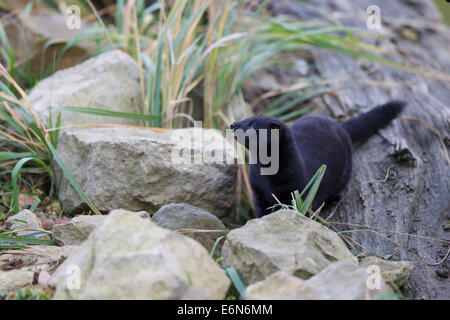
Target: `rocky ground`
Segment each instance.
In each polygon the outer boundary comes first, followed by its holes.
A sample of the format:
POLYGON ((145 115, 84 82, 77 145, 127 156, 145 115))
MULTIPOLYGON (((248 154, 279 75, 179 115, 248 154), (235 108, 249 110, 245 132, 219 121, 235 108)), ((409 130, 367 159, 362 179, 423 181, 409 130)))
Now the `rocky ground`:
MULTIPOLYGON (((407 261, 388 261, 375 257, 366 257, 359 261, 352 254, 338 235, 322 225, 293 211, 281 210, 263 218, 250 221, 242 227, 228 232, 218 218, 204 210, 185 204, 170 204, 163 207, 151 216, 146 212, 133 212, 121 209, 115 210, 104 216, 79 216, 64 224, 54 224, 51 236, 58 246, 32 246, 25 250, 2 251, 0 258, 0 291, 9 291, 28 286, 50 292, 54 299, 224 299, 235 293, 224 269, 234 267, 247 287, 241 298, 251 299, 396 299, 401 297, 401 290, 407 283, 414 266, 407 261), (227 235, 220 253, 221 246, 215 246, 216 240, 224 235, 227 235), (222 257, 214 260, 214 255, 222 257)), ((25 210, 18 214, 21 220, 29 221, 30 227, 37 228, 38 218, 32 212, 25 210)), ((13 223, 14 216, 9 219, 13 223)))
MULTIPOLYGON (((242 226, 231 228, 223 220, 234 210, 237 180, 237 164, 207 162, 192 164, 202 148, 194 142, 196 136, 200 135, 200 145, 215 157, 235 159, 225 138, 218 131, 197 128, 169 130, 138 129, 140 122, 132 119, 110 118, 62 111, 63 106, 84 106, 128 113, 142 112, 138 65, 131 57, 119 50, 112 50, 81 63, 73 62, 73 66, 57 72, 37 84, 28 95, 40 118, 48 125, 62 110, 61 133, 57 149, 63 161, 89 199, 93 199, 103 215, 84 215, 88 206, 54 164, 60 188, 58 201, 49 203, 47 212, 23 210, 6 221, 8 228, 20 228, 15 234, 25 237, 35 237, 36 230, 48 231, 36 237, 53 241, 53 245, 31 245, 23 250, 0 250, 0 298, 12 298, 26 287, 42 292, 42 298, 65 299, 262 299, 401 299, 410 295, 410 275, 413 279, 416 292, 429 292, 416 287, 436 273, 427 266, 426 271, 417 273, 417 265, 422 271, 423 265, 399 253, 398 247, 380 252, 380 239, 363 236, 362 243, 371 250, 359 255, 341 230, 305 217, 294 211, 281 210, 260 219, 252 219, 242 226), (242 292, 237 291, 226 270, 235 270, 247 288, 242 292), (173 162, 173 155, 184 151, 192 156, 173 162), (97 127, 85 126, 96 122, 97 127)), ((404 128, 396 123, 394 129, 388 129, 374 139, 355 156, 357 167, 351 186, 361 194, 353 194, 344 199, 336 214, 340 216, 360 215, 350 222, 383 221, 382 227, 400 225, 399 230, 421 234, 421 229, 403 208, 413 203, 418 213, 429 210, 429 206, 419 206, 421 199, 437 208, 432 199, 443 199, 432 190, 446 190, 445 170, 430 193, 418 193, 427 188, 422 182, 433 171, 422 169, 421 159, 445 163, 445 159, 431 160, 418 152, 419 148, 405 137, 404 128), (399 187, 386 177, 384 187, 377 187, 387 170, 370 170, 373 159, 391 169, 394 175, 408 175, 411 181, 399 187), (396 189, 407 194, 406 200, 390 199, 394 209, 384 208, 381 218, 372 212, 376 205, 380 208, 396 189), (419 166, 398 158, 403 152, 419 161, 419 166), (393 209, 400 214, 398 219, 391 218, 393 209), (393 136, 402 136, 397 145, 393 136)), ((315 73, 307 60, 298 58, 292 69, 272 68, 261 72, 249 80, 244 91, 247 99, 252 102, 262 93, 293 85, 293 79, 315 73)), ((340 110, 337 96, 327 95, 324 100, 331 110, 326 112, 337 117, 348 115, 348 110, 340 110)), ((281 8, 276 6, 272 10, 293 15, 303 12, 296 4, 281 8)), ((447 218, 443 212, 424 233, 438 225, 440 234, 444 233, 441 222, 447 218)), ((449 275, 444 266, 433 280, 441 285, 449 275)), ((448 243, 434 247, 432 252, 440 255, 448 249, 448 243)), ((316 67, 326 74, 325 65, 335 58, 328 56, 316 67)), ((357 99, 348 92, 343 94, 346 106, 357 99)), ((358 90, 362 96, 379 98, 380 93, 367 90, 368 94, 358 90)), ((437 154, 442 151, 439 142, 430 138, 430 142, 437 154)), ((314 112, 324 113, 325 104, 319 100, 314 112)), ((419 82, 426 94, 430 83, 419 82)), ((32 26, 35 21, 24 20, 20 22, 32 26)), ((448 289, 444 288, 439 294, 444 297, 448 289)), ((434 118, 439 118, 441 113, 431 113, 434 118)), ((318 56, 324 52, 313 52, 318 56)))

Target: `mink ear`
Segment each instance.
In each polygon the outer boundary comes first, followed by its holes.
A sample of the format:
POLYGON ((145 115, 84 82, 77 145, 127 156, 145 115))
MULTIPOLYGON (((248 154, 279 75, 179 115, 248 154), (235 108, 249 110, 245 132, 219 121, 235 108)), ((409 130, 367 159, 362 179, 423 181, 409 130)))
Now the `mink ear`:
POLYGON ((281 128, 280 124, 274 121, 271 121, 269 124, 270 129, 279 129, 281 128))

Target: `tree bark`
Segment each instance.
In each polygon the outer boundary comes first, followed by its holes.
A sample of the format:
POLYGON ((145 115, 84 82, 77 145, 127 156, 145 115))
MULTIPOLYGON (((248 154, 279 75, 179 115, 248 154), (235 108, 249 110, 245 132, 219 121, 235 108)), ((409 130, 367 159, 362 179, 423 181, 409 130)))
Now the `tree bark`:
MULTIPOLYGON (((410 280, 410 294, 412 299, 450 299, 450 289, 448 277, 450 266, 448 255, 450 244, 450 174, 447 149, 450 139, 450 82, 432 77, 427 77, 374 63, 368 72, 365 64, 355 58, 322 50, 312 49, 317 70, 323 76, 351 76, 356 82, 353 88, 338 91, 333 95, 324 96, 324 101, 334 117, 349 117, 392 99, 401 99, 408 103, 403 115, 404 119, 398 119, 363 144, 355 146, 352 179, 337 205, 325 212, 325 216, 334 211, 331 221, 338 222, 333 226, 340 231, 350 231, 342 234, 351 238, 350 242, 359 250, 382 257, 390 257, 394 260, 409 260, 414 262, 415 268, 410 280), (363 85, 376 81, 389 85, 363 85)), ((450 75, 450 30, 441 24, 441 17, 432 1, 414 0, 391 1, 385 0, 333 0, 311 0, 306 3, 282 1, 273 1, 272 6, 274 14, 286 14, 305 19, 317 19, 323 13, 341 13, 350 14, 339 20, 345 25, 366 28, 366 10, 369 5, 377 5, 381 8, 382 30, 390 37, 395 36, 395 45, 387 46, 376 42, 374 37, 370 37, 374 44, 413 59, 425 68, 433 68, 450 75)))

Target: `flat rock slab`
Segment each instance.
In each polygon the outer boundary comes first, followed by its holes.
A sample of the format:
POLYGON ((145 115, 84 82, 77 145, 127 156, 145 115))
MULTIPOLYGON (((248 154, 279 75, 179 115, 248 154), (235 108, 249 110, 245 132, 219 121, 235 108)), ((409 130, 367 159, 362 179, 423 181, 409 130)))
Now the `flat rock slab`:
POLYGON ((303 279, 307 279, 316 274, 333 262, 346 259, 357 265, 357 261, 338 235, 324 226, 305 217, 294 211, 286 210, 281 210, 259 219, 250 220, 242 227, 231 231, 228 235, 222 250, 223 263, 225 267, 233 266, 247 285, 264 279, 271 274, 281 270, 292 274, 303 279))
POLYGON ((55 272, 49 280, 49 284, 56 288, 54 299, 179 299, 191 295, 193 286, 200 291, 204 297, 211 299, 223 299, 227 293, 230 281, 223 270, 210 258, 207 250, 196 241, 190 238, 158 226, 149 219, 143 219, 135 213, 123 210, 115 210, 109 214, 103 223, 91 233, 89 237, 55 272))
POLYGON ((372 281, 370 273, 367 273, 365 269, 357 266, 349 261, 339 261, 331 264, 320 272, 306 281, 282 271, 273 274, 265 280, 256 283, 246 288, 244 295, 245 299, 250 300, 348 300, 397 299, 397 297, 391 288, 386 284, 382 278, 372 281))
MULTIPOLYGON (((237 176, 237 164, 226 164, 224 160, 218 163, 204 161, 196 164, 190 155, 210 152, 218 156, 228 153, 233 160, 232 150, 219 131, 189 128, 159 132, 130 128, 89 128, 63 131, 57 149, 65 164, 88 197, 92 200, 99 210, 106 212, 119 208, 135 211, 143 210, 153 213, 164 205, 172 203, 187 203, 208 211, 217 216, 229 214, 234 207, 237 176), (202 146, 198 146, 189 138, 199 134, 202 146), (182 155, 188 155, 190 163, 179 163, 182 155)), ((84 207, 84 202, 64 176, 61 183, 59 196, 66 211, 73 212, 84 207)))

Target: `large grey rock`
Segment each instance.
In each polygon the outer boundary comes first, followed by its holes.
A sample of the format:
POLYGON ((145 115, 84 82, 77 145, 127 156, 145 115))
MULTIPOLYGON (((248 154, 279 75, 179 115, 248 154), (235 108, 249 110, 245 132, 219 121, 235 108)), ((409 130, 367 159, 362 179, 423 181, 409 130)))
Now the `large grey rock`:
MULTIPOLYGON (((82 20, 80 22, 79 28, 67 28, 68 20, 65 15, 58 13, 37 13, 31 14, 25 13, 21 13, 18 17, 28 31, 33 33, 38 39, 33 40, 47 40, 51 39, 57 41, 68 42, 93 25, 91 25, 82 20)), ((84 47, 90 44, 86 42, 81 42, 79 43, 74 43, 75 45, 84 46, 84 47)))
POLYGON ((23 287, 32 284, 35 274, 36 273, 45 272, 52 273, 63 258, 68 256, 74 248, 68 246, 64 247, 50 246, 42 246, 34 246, 21 250, 11 250, 3 251, 0 257, 0 291, 7 291, 23 287))
MULTIPOLYGON (((284 271, 279 271, 270 275, 270 276, 263 280, 250 285, 245 290, 243 296, 244 300, 295 300, 297 293, 302 287, 305 282, 306 281, 294 276, 284 271)), ((314 292, 305 292, 305 298, 309 300, 315 299, 319 299, 319 294, 314 292)))
POLYGON ((396 297, 391 289, 384 281, 380 275, 379 281, 372 281, 372 274, 367 273, 365 269, 358 266, 346 260, 333 263, 314 276, 305 281, 297 278, 287 273, 281 271, 274 274, 264 280, 247 287, 244 293, 244 297, 249 300, 272 300, 276 299, 297 300, 361 300, 384 299, 395 299, 396 297))
POLYGON ((210 299, 223 299, 227 292, 230 282, 224 271, 210 258, 207 251, 197 242, 190 238, 160 227, 148 219, 143 219, 135 213, 123 210, 115 210, 109 214, 103 223, 91 233, 89 237, 53 274, 48 283, 56 288, 54 299, 177 299, 181 298, 195 287, 210 299))
POLYGON ((333 262, 339 260, 348 259, 357 265, 357 261, 338 235, 324 226, 293 211, 287 210, 281 210, 261 218, 248 221, 246 225, 230 232, 227 236, 222 252, 223 263, 226 267, 231 266, 235 267, 244 282, 250 284, 264 279, 272 273, 282 270, 301 278, 306 279, 319 272, 333 262))
POLYGON ((46 234, 41 234, 33 235, 43 229, 42 223, 35 213, 27 209, 24 209, 14 215, 8 217, 7 222, 11 230, 14 229, 18 230, 27 229, 31 230, 18 231, 17 234, 19 236, 23 236, 37 238, 35 237, 41 238, 46 237, 46 234))
MULTIPOLYGON (((182 164, 177 162, 174 154, 178 155, 195 153, 213 151, 218 155, 227 152, 233 158, 231 145, 225 145, 226 141, 218 130, 186 129, 169 130, 162 132, 129 128, 90 128, 62 131, 58 146, 58 151, 67 167, 88 197, 93 200, 98 209, 105 212, 119 208, 135 211, 143 210, 153 213, 162 206, 171 203, 187 203, 201 208, 218 216, 229 214, 234 205, 237 174, 237 165, 221 163, 182 164), (180 143, 179 138, 192 136, 201 134, 203 146, 193 145, 191 139, 180 143)), ((70 212, 83 206, 84 202, 64 177, 60 189, 59 197, 66 212, 70 212)))
POLYGON ((98 215, 93 216, 81 215, 72 219, 68 222, 63 224, 55 224, 52 231, 53 239, 58 245, 80 245, 83 241, 87 239, 91 232, 99 225, 103 222, 106 217, 98 215))
POLYGON ((409 261, 396 261, 386 260, 379 258, 375 256, 369 256, 361 259, 359 266, 367 268, 371 266, 377 266, 379 267, 384 280, 390 283, 392 282, 399 287, 401 287, 408 283, 410 276, 414 269, 414 264, 409 261))
MULTIPOLYGON (((210 252, 218 238, 225 236, 226 232, 208 232, 212 230, 225 230, 225 226, 217 217, 206 211, 187 204, 171 204, 161 207, 152 217, 152 221, 164 228, 175 230, 180 230, 181 233, 191 237, 199 242, 210 252)), ((215 257, 219 257, 222 247, 223 241, 220 241, 217 246, 215 252, 215 257)))
MULTIPOLYGON (((56 224, 53 226, 52 233, 53 239, 58 245, 67 246, 74 246, 79 245, 86 240, 92 231, 102 223, 106 219, 106 215, 80 215, 63 224, 56 224)), ((145 211, 136 212, 137 215, 144 219, 150 219, 150 214, 145 211)))
POLYGON ((82 20, 80 22, 79 28, 68 29, 67 25, 68 19, 64 14, 56 13, 36 13, 30 14, 24 12, 18 8, 17 1, 14 1, 14 11, 22 13, 16 15, 12 15, 2 21, 7 36, 10 44, 14 51, 15 68, 22 70, 36 77, 43 77, 41 73, 47 70, 51 72, 74 66, 82 61, 86 55, 95 50, 95 42, 86 40, 90 35, 85 36, 83 41, 79 41, 64 49, 64 53, 59 60, 57 65, 54 66, 55 57, 59 57, 66 43, 77 37, 81 40, 83 37, 82 33, 86 31, 91 25, 82 20), (53 43, 44 51, 44 46, 48 45, 49 41, 53 43))
MULTIPOLYGON (((112 50, 90 59, 80 64, 70 68, 58 71, 51 76, 39 82, 29 93, 29 98, 33 106, 44 123, 48 125, 50 110, 55 125, 56 118, 62 107, 85 107, 105 109, 113 111, 136 113, 142 113, 142 100, 139 79, 139 67, 132 57, 119 50, 112 50)), ((61 126, 80 124, 119 124, 138 125, 138 121, 114 117, 105 117, 72 112, 62 112, 61 126)))

